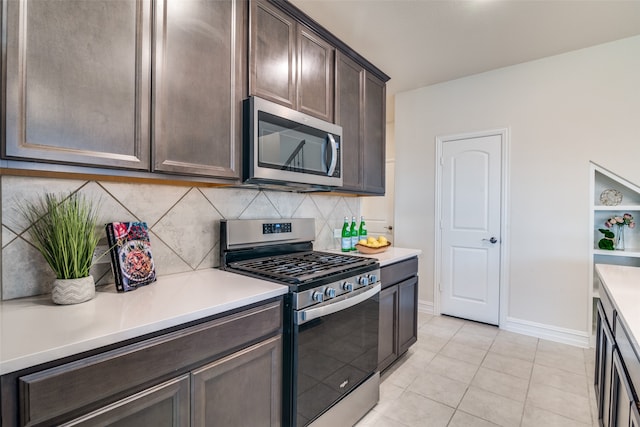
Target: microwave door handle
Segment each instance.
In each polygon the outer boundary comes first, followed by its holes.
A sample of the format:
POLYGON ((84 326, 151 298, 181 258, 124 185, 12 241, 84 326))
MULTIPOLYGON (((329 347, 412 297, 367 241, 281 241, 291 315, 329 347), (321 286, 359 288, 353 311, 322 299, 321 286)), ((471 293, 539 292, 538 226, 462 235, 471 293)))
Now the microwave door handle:
POLYGON ((337 159, 338 155, 337 150, 337 145, 335 140, 332 134, 328 133, 327 136, 327 140, 328 138, 331 148, 331 161, 328 170, 327 174, 328 176, 332 176, 335 170, 337 163, 337 159))

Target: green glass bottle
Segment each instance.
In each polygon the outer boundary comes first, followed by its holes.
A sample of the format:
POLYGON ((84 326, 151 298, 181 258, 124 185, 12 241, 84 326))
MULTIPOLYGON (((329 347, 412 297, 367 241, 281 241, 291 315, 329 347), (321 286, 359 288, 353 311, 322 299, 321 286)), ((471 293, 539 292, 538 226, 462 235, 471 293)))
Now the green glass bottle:
POLYGON ((351 251, 351 234, 350 230, 348 217, 345 217, 341 235, 342 236, 341 241, 341 248, 342 252, 347 252, 351 251))
POLYGON ((356 245, 358 242, 358 230, 356 226, 356 218, 357 217, 353 216, 350 228, 351 244, 350 250, 352 251, 356 251, 356 245))
POLYGON ((365 221, 364 216, 361 216, 361 218, 359 228, 359 233, 358 231, 359 236, 359 240, 365 239, 366 241, 367 237, 367 230, 365 221))

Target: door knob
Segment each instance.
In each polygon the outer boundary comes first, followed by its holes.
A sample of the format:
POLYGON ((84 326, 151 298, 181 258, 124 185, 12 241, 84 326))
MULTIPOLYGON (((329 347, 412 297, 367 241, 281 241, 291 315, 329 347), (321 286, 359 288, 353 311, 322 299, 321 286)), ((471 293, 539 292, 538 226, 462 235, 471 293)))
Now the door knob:
POLYGON ((483 237, 482 241, 487 241, 493 244, 497 243, 497 241, 498 241, 496 237, 492 237, 489 239, 484 239, 483 237))

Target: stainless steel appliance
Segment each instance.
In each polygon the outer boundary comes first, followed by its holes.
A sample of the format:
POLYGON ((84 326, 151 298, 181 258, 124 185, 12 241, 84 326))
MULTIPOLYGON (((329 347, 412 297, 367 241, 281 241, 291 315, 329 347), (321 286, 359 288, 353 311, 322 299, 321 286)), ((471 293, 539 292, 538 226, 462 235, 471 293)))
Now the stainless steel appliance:
POLYGON ((342 165, 341 146, 342 127, 257 97, 249 97, 244 104, 244 133, 243 182, 251 184, 282 185, 296 188, 308 188, 312 190, 329 190, 333 187, 342 186, 342 165))
POLYGON ((377 372, 380 277, 379 263, 372 259, 337 253, 314 251, 315 223, 314 219, 288 219, 284 220, 222 220, 220 226, 221 246, 220 265, 223 269, 284 284, 290 288, 285 298, 284 331, 283 426, 352 426, 377 403, 379 396, 379 373, 377 372))

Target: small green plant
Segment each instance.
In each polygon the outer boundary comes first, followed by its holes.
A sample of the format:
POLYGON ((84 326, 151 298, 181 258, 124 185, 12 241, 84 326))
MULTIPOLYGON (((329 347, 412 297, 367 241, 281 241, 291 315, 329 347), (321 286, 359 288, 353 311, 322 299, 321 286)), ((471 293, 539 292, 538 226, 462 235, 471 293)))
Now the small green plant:
POLYGON ((604 234, 604 238, 603 238, 598 242, 598 246, 600 249, 607 250, 614 250, 614 240, 615 234, 612 232, 606 229, 599 229, 600 232, 604 234))
POLYGON ((99 238, 96 233, 97 217, 97 209, 89 199, 76 193, 72 193, 65 197, 47 193, 36 201, 23 204, 20 208, 23 215, 31 225, 28 231, 35 245, 55 273, 58 279, 74 279, 89 276, 94 254, 99 238))

